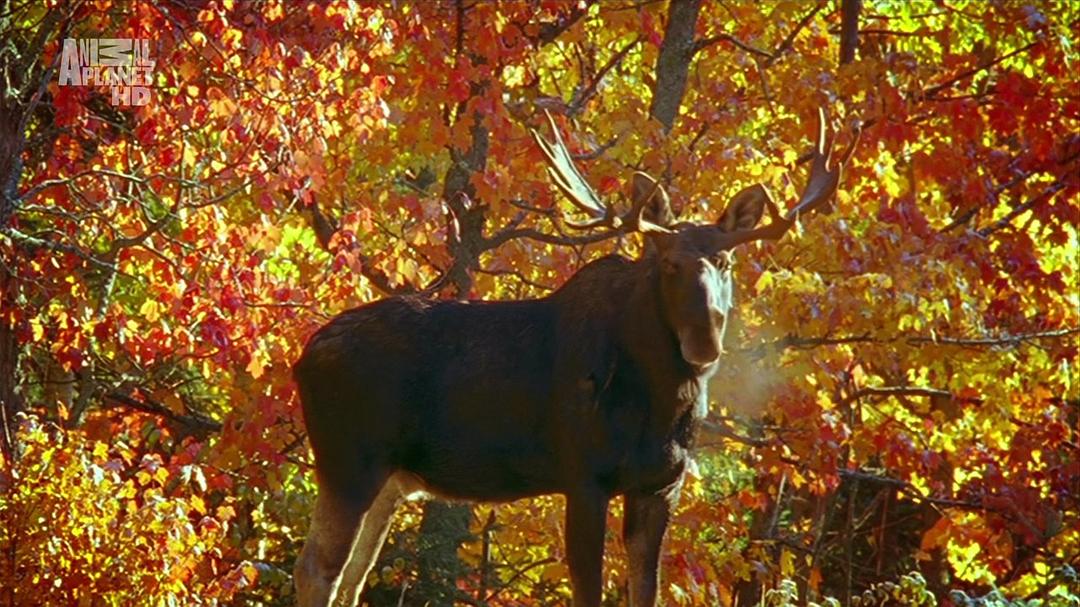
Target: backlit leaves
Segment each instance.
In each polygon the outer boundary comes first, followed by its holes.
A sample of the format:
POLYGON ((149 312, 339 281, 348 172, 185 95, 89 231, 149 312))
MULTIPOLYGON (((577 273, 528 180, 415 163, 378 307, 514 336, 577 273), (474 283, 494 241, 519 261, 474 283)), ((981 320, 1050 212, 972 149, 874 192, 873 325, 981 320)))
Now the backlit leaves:
MULTIPOLYGON (((833 3, 704 3, 695 31, 704 42, 692 58, 688 88, 671 133, 648 116, 668 11, 665 3, 257 3, 101 3, 73 20, 72 36, 149 36, 158 62, 150 105, 113 109, 96 89, 46 84, 43 110, 30 119, 18 209, 0 240, 15 305, 0 312, 18 337, 20 394, 36 417, 9 420, 22 447, 18 461, 3 462, 0 545, 16 549, 14 562, 0 560, 0 588, 17 588, 16 604, 100 600, 108 604, 290 603, 290 568, 310 511, 314 485, 289 370, 307 336, 333 313, 394 292, 425 289, 446 297, 470 227, 480 221, 468 295, 496 300, 544 295, 601 253, 638 251, 637 238, 566 247, 523 235, 493 244, 504 229, 565 237, 554 211, 568 211, 550 187, 528 132, 550 110, 594 187, 617 202, 632 168, 662 175, 682 218, 711 220, 740 187, 763 181, 788 205, 798 192, 814 114, 826 106, 844 144, 857 121, 864 132, 831 215, 800 218, 799 230, 780 243, 751 245, 737 255, 740 299, 725 363, 712 382, 713 407, 664 557, 668 605, 726 604, 772 586, 766 604, 843 594, 851 577, 859 591, 922 566, 923 585, 942 595, 950 584, 981 595, 992 583, 1019 597, 1041 590, 1079 546, 1076 436, 1078 153, 1074 6, 1068 3, 864 1, 858 60, 837 68, 839 14, 833 3), (469 202, 444 200, 448 174, 471 158, 482 130, 484 159, 468 170, 469 202), (849 554, 874 570, 844 570, 849 554)), ((543 499, 490 508, 477 508, 457 557, 463 574, 446 586, 493 605, 559 605, 568 596, 559 499, 543 499), (482 577, 484 536, 495 549, 482 577)), ((405 512, 371 592, 396 605, 405 583, 417 580, 419 510, 405 512)), ((612 509, 605 592, 620 601, 627 573, 618 504, 612 509)), ((51 59, 60 49, 55 34, 29 54, 51 59)), ((20 26, 39 22, 37 8, 15 16, 20 26)))

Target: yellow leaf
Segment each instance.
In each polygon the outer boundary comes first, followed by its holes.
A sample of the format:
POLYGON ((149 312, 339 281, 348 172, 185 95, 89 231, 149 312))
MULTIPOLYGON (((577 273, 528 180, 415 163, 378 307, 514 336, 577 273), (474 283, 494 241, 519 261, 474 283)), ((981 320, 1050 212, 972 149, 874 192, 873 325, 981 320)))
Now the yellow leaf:
POLYGON ((786 550, 782 553, 780 561, 781 567, 781 572, 783 576, 789 578, 793 576, 795 572, 795 566, 794 562, 795 556, 793 552, 792 552, 786 550))
POLYGON ((237 106, 232 100, 220 93, 210 101, 209 105, 211 113, 216 117, 221 118, 228 118, 234 115, 237 110, 237 106))
POLYGON ((228 48, 239 48, 243 38, 243 33, 241 30, 234 28, 227 28, 222 37, 222 44, 228 48))
POLYGON ((160 318, 159 303, 153 299, 147 299, 140 308, 140 313, 150 322, 155 322, 160 318))
POLYGON ((252 353, 251 360, 245 370, 250 373, 253 378, 258 379, 264 372, 264 366, 258 351, 252 353))
POLYGON ((902 192, 906 190, 908 185, 905 177, 891 172, 885 174, 881 181, 887 194, 892 198, 896 198, 900 196, 902 192))
POLYGON ((184 167, 194 167, 196 163, 197 159, 196 153, 194 149, 190 146, 184 146, 183 159, 182 159, 184 167))
POLYGON ((129 480, 124 483, 122 488, 119 493, 118 497, 122 499, 129 499, 134 498, 137 493, 137 491, 133 483, 129 480))
POLYGON ((755 290, 759 292, 766 290, 773 284, 773 273, 767 270, 762 272, 755 285, 755 290))
POLYGON ((245 562, 242 566, 242 572, 245 578, 249 584, 254 584, 258 576, 258 570, 249 562, 245 562))

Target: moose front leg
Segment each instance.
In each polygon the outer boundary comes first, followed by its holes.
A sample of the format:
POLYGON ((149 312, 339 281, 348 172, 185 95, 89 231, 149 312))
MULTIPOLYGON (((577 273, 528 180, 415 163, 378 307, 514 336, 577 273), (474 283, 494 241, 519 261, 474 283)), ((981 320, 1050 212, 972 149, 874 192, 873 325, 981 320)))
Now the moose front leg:
POLYGON ((608 497, 599 491, 584 491, 568 495, 566 507, 566 547, 574 600, 573 607, 599 607, 601 603, 602 581, 602 566, 608 497))
POLYGON ((659 558, 664 535, 678 500, 681 483, 673 489, 661 494, 634 495, 628 493, 625 498, 624 538, 629 560, 629 607, 655 607, 659 579, 659 558))

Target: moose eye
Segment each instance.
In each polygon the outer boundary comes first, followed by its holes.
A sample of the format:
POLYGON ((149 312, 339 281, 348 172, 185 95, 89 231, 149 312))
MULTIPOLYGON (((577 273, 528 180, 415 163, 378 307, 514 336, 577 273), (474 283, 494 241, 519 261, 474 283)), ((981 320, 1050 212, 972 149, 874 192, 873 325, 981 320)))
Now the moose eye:
POLYGON ((661 270, 666 274, 675 274, 678 270, 678 266, 673 260, 667 259, 661 259, 661 270))

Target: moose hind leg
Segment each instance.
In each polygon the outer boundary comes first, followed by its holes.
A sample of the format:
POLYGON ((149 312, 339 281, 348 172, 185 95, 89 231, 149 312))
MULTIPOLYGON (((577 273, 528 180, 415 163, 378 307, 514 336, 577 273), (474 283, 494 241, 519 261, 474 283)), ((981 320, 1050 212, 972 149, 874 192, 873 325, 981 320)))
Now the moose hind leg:
POLYGON ((393 476, 382 488, 364 517, 353 543, 350 556, 342 574, 338 594, 338 601, 345 607, 358 605, 366 580, 374 565, 387 536, 395 512, 409 490, 400 476, 393 476))
POLYGON ((342 574, 365 514, 371 508, 382 483, 374 477, 359 492, 344 492, 325 486, 320 486, 306 542, 294 566, 294 581, 297 593, 297 603, 299 607, 328 607, 335 598, 342 574))

